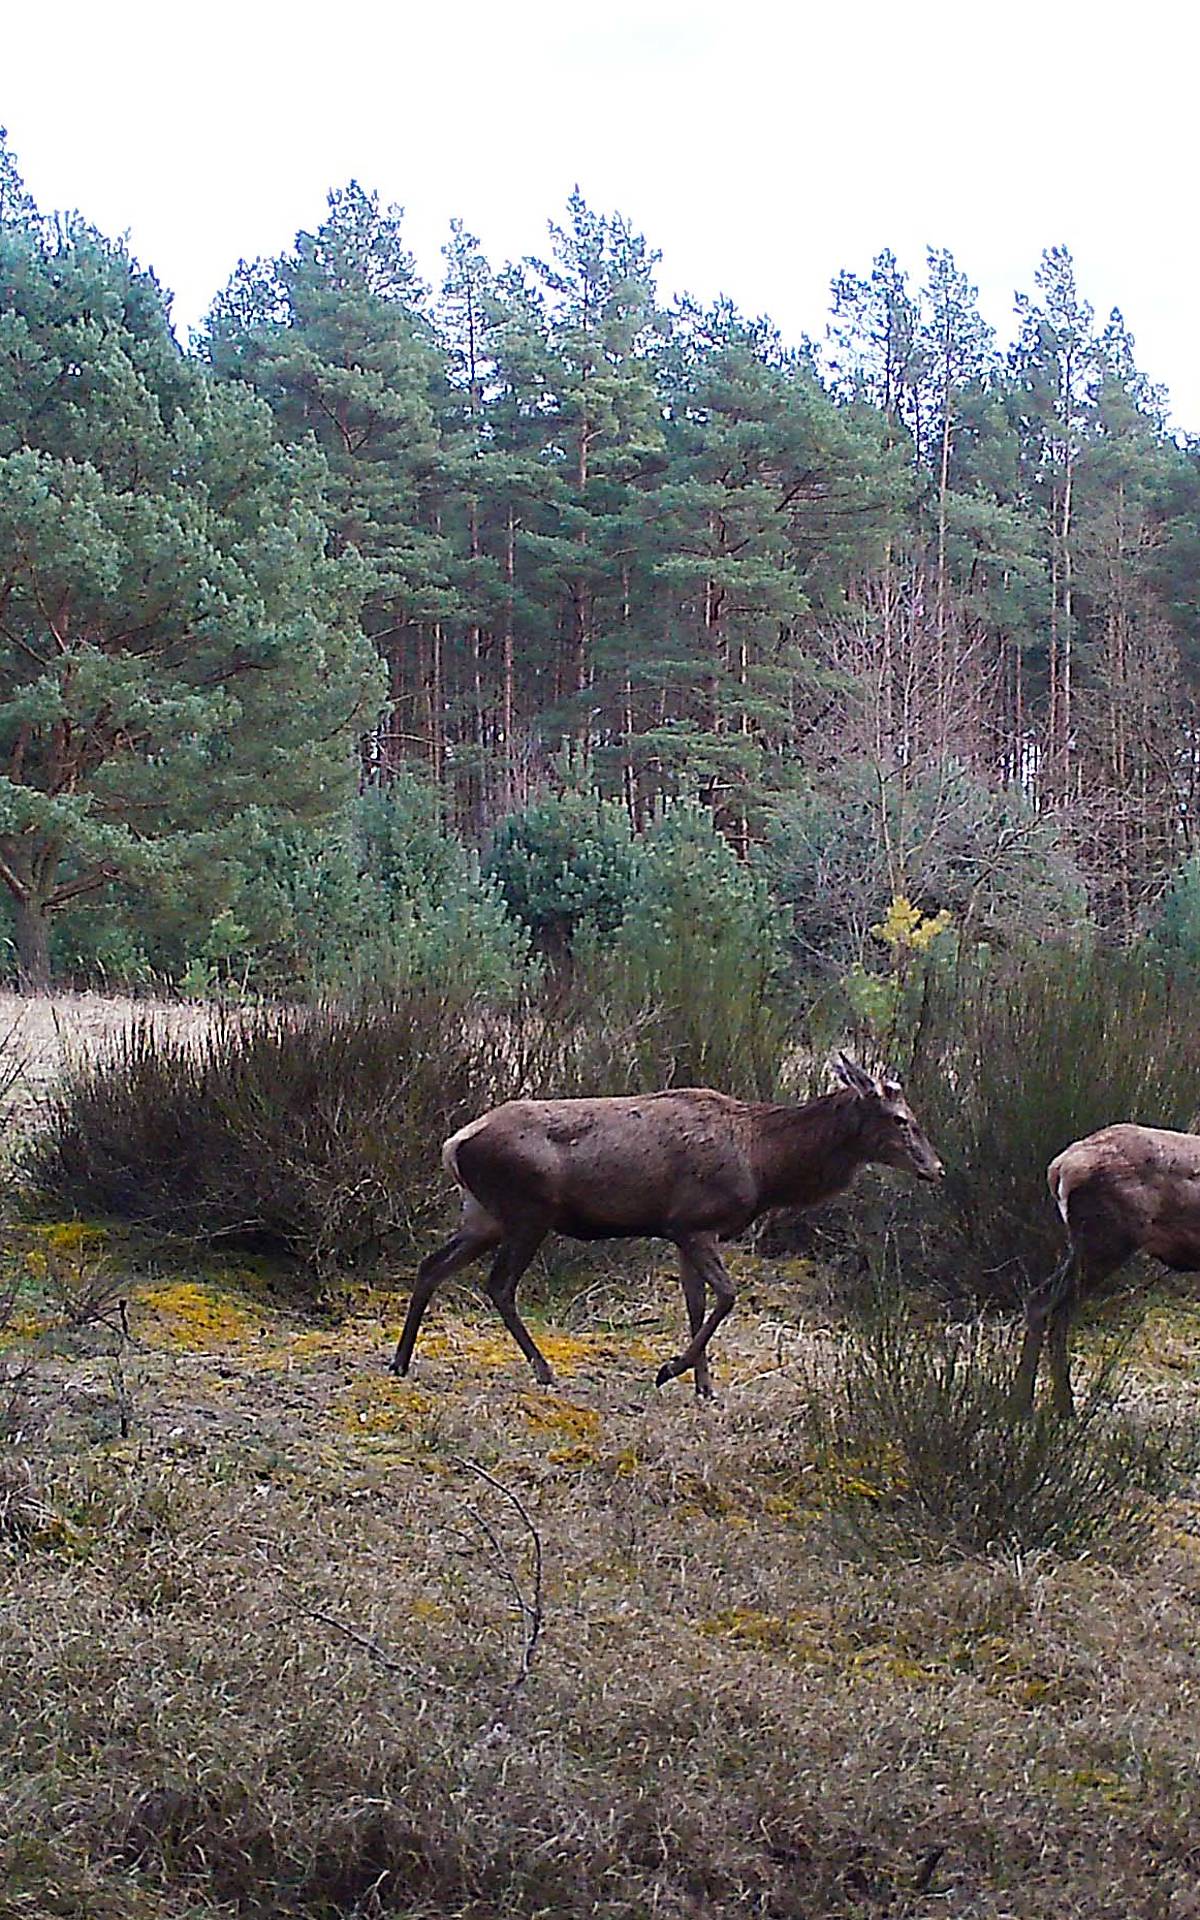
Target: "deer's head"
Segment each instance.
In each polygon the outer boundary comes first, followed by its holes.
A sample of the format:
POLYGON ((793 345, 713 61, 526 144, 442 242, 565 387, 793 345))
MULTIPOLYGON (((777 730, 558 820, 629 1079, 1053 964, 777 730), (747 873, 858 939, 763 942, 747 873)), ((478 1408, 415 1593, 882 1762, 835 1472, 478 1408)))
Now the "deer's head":
POLYGON ((918 1179, 931 1182, 942 1178, 945 1168, 904 1096, 900 1081, 885 1072, 873 1077, 841 1052, 832 1063, 838 1079, 857 1096, 860 1106, 862 1159, 913 1173, 918 1179))

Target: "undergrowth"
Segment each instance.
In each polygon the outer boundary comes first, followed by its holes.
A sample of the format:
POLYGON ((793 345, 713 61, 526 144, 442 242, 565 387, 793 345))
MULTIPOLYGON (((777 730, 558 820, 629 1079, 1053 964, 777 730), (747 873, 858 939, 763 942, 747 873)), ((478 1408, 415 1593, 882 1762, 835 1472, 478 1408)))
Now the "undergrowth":
POLYGON ((921 1552, 975 1554, 1012 1550, 1050 1550, 1066 1556, 1096 1551, 1132 1552, 1145 1543, 1153 1523, 1152 1495, 1162 1495, 1175 1479, 1180 1436, 1135 1420, 1119 1408, 1123 1353, 1116 1347, 1095 1369, 1074 1420, 1064 1420, 1045 1404, 1027 1419, 1015 1418, 1008 1403, 1016 1364, 1016 1329, 980 1317, 954 1323, 921 1310, 890 1275, 871 1290, 836 1345, 836 1357, 814 1384, 808 1411, 808 1435, 838 1504, 875 1545, 902 1543, 921 1552))
MULTIPOLYGON (((439 1146, 459 1125, 505 1099, 527 1095, 627 1094, 666 1084, 690 1064, 691 1012, 634 1003, 607 1009, 582 980, 543 990, 521 1006, 502 1011, 455 998, 404 997, 306 1009, 270 1008, 229 1012, 196 1034, 172 1034, 151 1017, 141 1018, 91 1059, 75 1064, 49 1102, 45 1124, 24 1150, 22 1174, 37 1203, 63 1213, 130 1220, 158 1234, 210 1246, 233 1243, 294 1260, 302 1288, 397 1254, 408 1260, 428 1244, 448 1208, 449 1186, 440 1163, 439 1146)), ((756 1087, 765 1071, 760 1047, 753 1070, 756 1087)))

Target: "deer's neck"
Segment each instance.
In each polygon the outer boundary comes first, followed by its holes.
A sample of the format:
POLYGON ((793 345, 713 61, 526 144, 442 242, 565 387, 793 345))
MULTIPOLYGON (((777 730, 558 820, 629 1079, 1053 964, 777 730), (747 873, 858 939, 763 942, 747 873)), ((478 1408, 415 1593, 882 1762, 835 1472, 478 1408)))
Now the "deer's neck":
POLYGON ((848 1186, 863 1163, 860 1104, 853 1093, 839 1090, 798 1108, 768 1107, 761 1110, 758 1144, 758 1166, 761 1206, 810 1206, 836 1194, 848 1186))

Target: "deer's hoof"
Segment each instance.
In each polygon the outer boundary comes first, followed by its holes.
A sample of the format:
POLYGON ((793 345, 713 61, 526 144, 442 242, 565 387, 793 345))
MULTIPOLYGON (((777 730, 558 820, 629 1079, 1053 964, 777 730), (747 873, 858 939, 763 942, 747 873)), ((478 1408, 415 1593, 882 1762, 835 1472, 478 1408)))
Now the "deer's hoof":
POLYGON ((677 1372, 674 1362, 669 1361, 662 1366, 656 1376, 655 1383, 656 1387, 661 1387, 677 1376, 677 1372))

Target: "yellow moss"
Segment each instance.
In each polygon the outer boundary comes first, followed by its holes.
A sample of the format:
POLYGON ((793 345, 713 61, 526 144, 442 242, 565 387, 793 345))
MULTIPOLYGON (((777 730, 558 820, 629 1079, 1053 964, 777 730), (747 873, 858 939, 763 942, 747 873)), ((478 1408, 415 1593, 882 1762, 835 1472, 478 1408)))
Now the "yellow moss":
POLYGON ((523 1416, 529 1425, 538 1431, 549 1432, 582 1440, 592 1438, 600 1429, 600 1415, 594 1409, 579 1406, 554 1394, 536 1395, 521 1395, 520 1405, 523 1416))
POLYGON ((549 1464, 573 1467, 582 1467, 594 1465, 599 1460, 595 1448, 583 1443, 551 1448, 545 1456, 549 1464))
POLYGON ((852 1677, 882 1673, 910 1685, 925 1684, 945 1685, 948 1677, 944 1670, 922 1663, 903 1650, 887 1643, 878 1643, 860 1648, 850 1655, 846 1663, 847 1670, 852 1677))
POLYGON ((454 1323, 422 1333, 418 1354, 432 1358, 449 1359, 471 1366, 507 1367, 517 1362, 524 1363, 507 1333, 487 1334, 460 1323, 454 1323))
POLYGON ((102 1252, 111 1244, 112 1229, 101 1223, 79 1220, 31 1224, 25 1229, 34 1245, 51 1254, 65 1255, 102 1252))
POLYGON ((705 1635, 730 1639, 742 1645, 774 1650, 787 1647, 790 1637, 789 1620, 782 1616, 770 1614, 749 1606, 733 1606, 699 1623, 699 1630, 705 1635))
POLYGON ((435 1403, 432 1397, 400 1381, 369 1377, 355 1381, 337 1410, 340 1423, 352 1433, 367 1436, 421 1433, 426 1417, 434 1410, 435 1403))
MULTIPOLYGON (((418 1353, 434 1358, 451 1359, 472 1367, 514 1368, 526 1365, 514 1343, 504 1328, 490 1329, 460 1322, 446 1322, 422 1335, 418 1353)), ((652 1362, 654 1351, 639 1337, 626 1338, 607 1333, 575 1334, 547 1331, 539 1326, 534 1337, 550 1364, 558 1373, 569 1377, 583 1364, 652 1362)))
POLYGON ((408 1602, 408 1610, 412 1616, 418 1619, 433 1621, 449 1617, 449 1611, 443 1604, 421 1596, 419 1596, 408 1602))
POLYGON ((868 1455, 828 1452, 816 1463, 807 1492, 816 1504, 835 1504, 846 1499, 885 1504, 904 1491, 907 1481, 903 1458, 898 1449, 882 1447, 868 1455))
POLYGON ((330 1353, 342 1352, 346 1344, 346 1338, 343 1333, 321 1330, 312 1330, 305 1332, 288 1334, 281 1340, 275 1356, 284 1361, 305 1359, 330 1353))
POLYGON ((196 1282, 177 1281, 144 1289, 139 1296, 141 1308, 157 1321, 167 1343, 204 1349, 240 1344, 254 1336, 261 1328, 260 1320, 244 1306, 228 1298, 209 1285, 196 1282))
POLYGON ((674 1476, 674 1486, 685 1510, 704 1514, 710 1518, 719 1518, 730 1524, 740 1525, 745 1523, 747 1516, 744 1508, 734 1494, 698 1474, 685 1472, 674 1476))
POLYGON ((1183 1302, 1161 1303, 1151 1308, 1142 1325, 1140 1343, 1143 1358, 1151 1366, 1173 1373, 1195 1374, 1200 1368, 1200 1316, 1183 1302))
POLYGON ((1073 1804, 1078 1804, 1098 1798, 1112 1805, 1123 1806, 1136 1803, 1144 1796, 1140 1781, 1125 1777, 1109 1769, 1097 1766, 1086 1766, 1059 1777, 1056 1784, 1059 1795, 1073 1804))
POLYGON ((4 1340, 28 1340, 35 1339, 46 1330, 50 1323, 45 1317, 31 1311, 18 1311, 10 1315, 3 1329, 4 1340))

